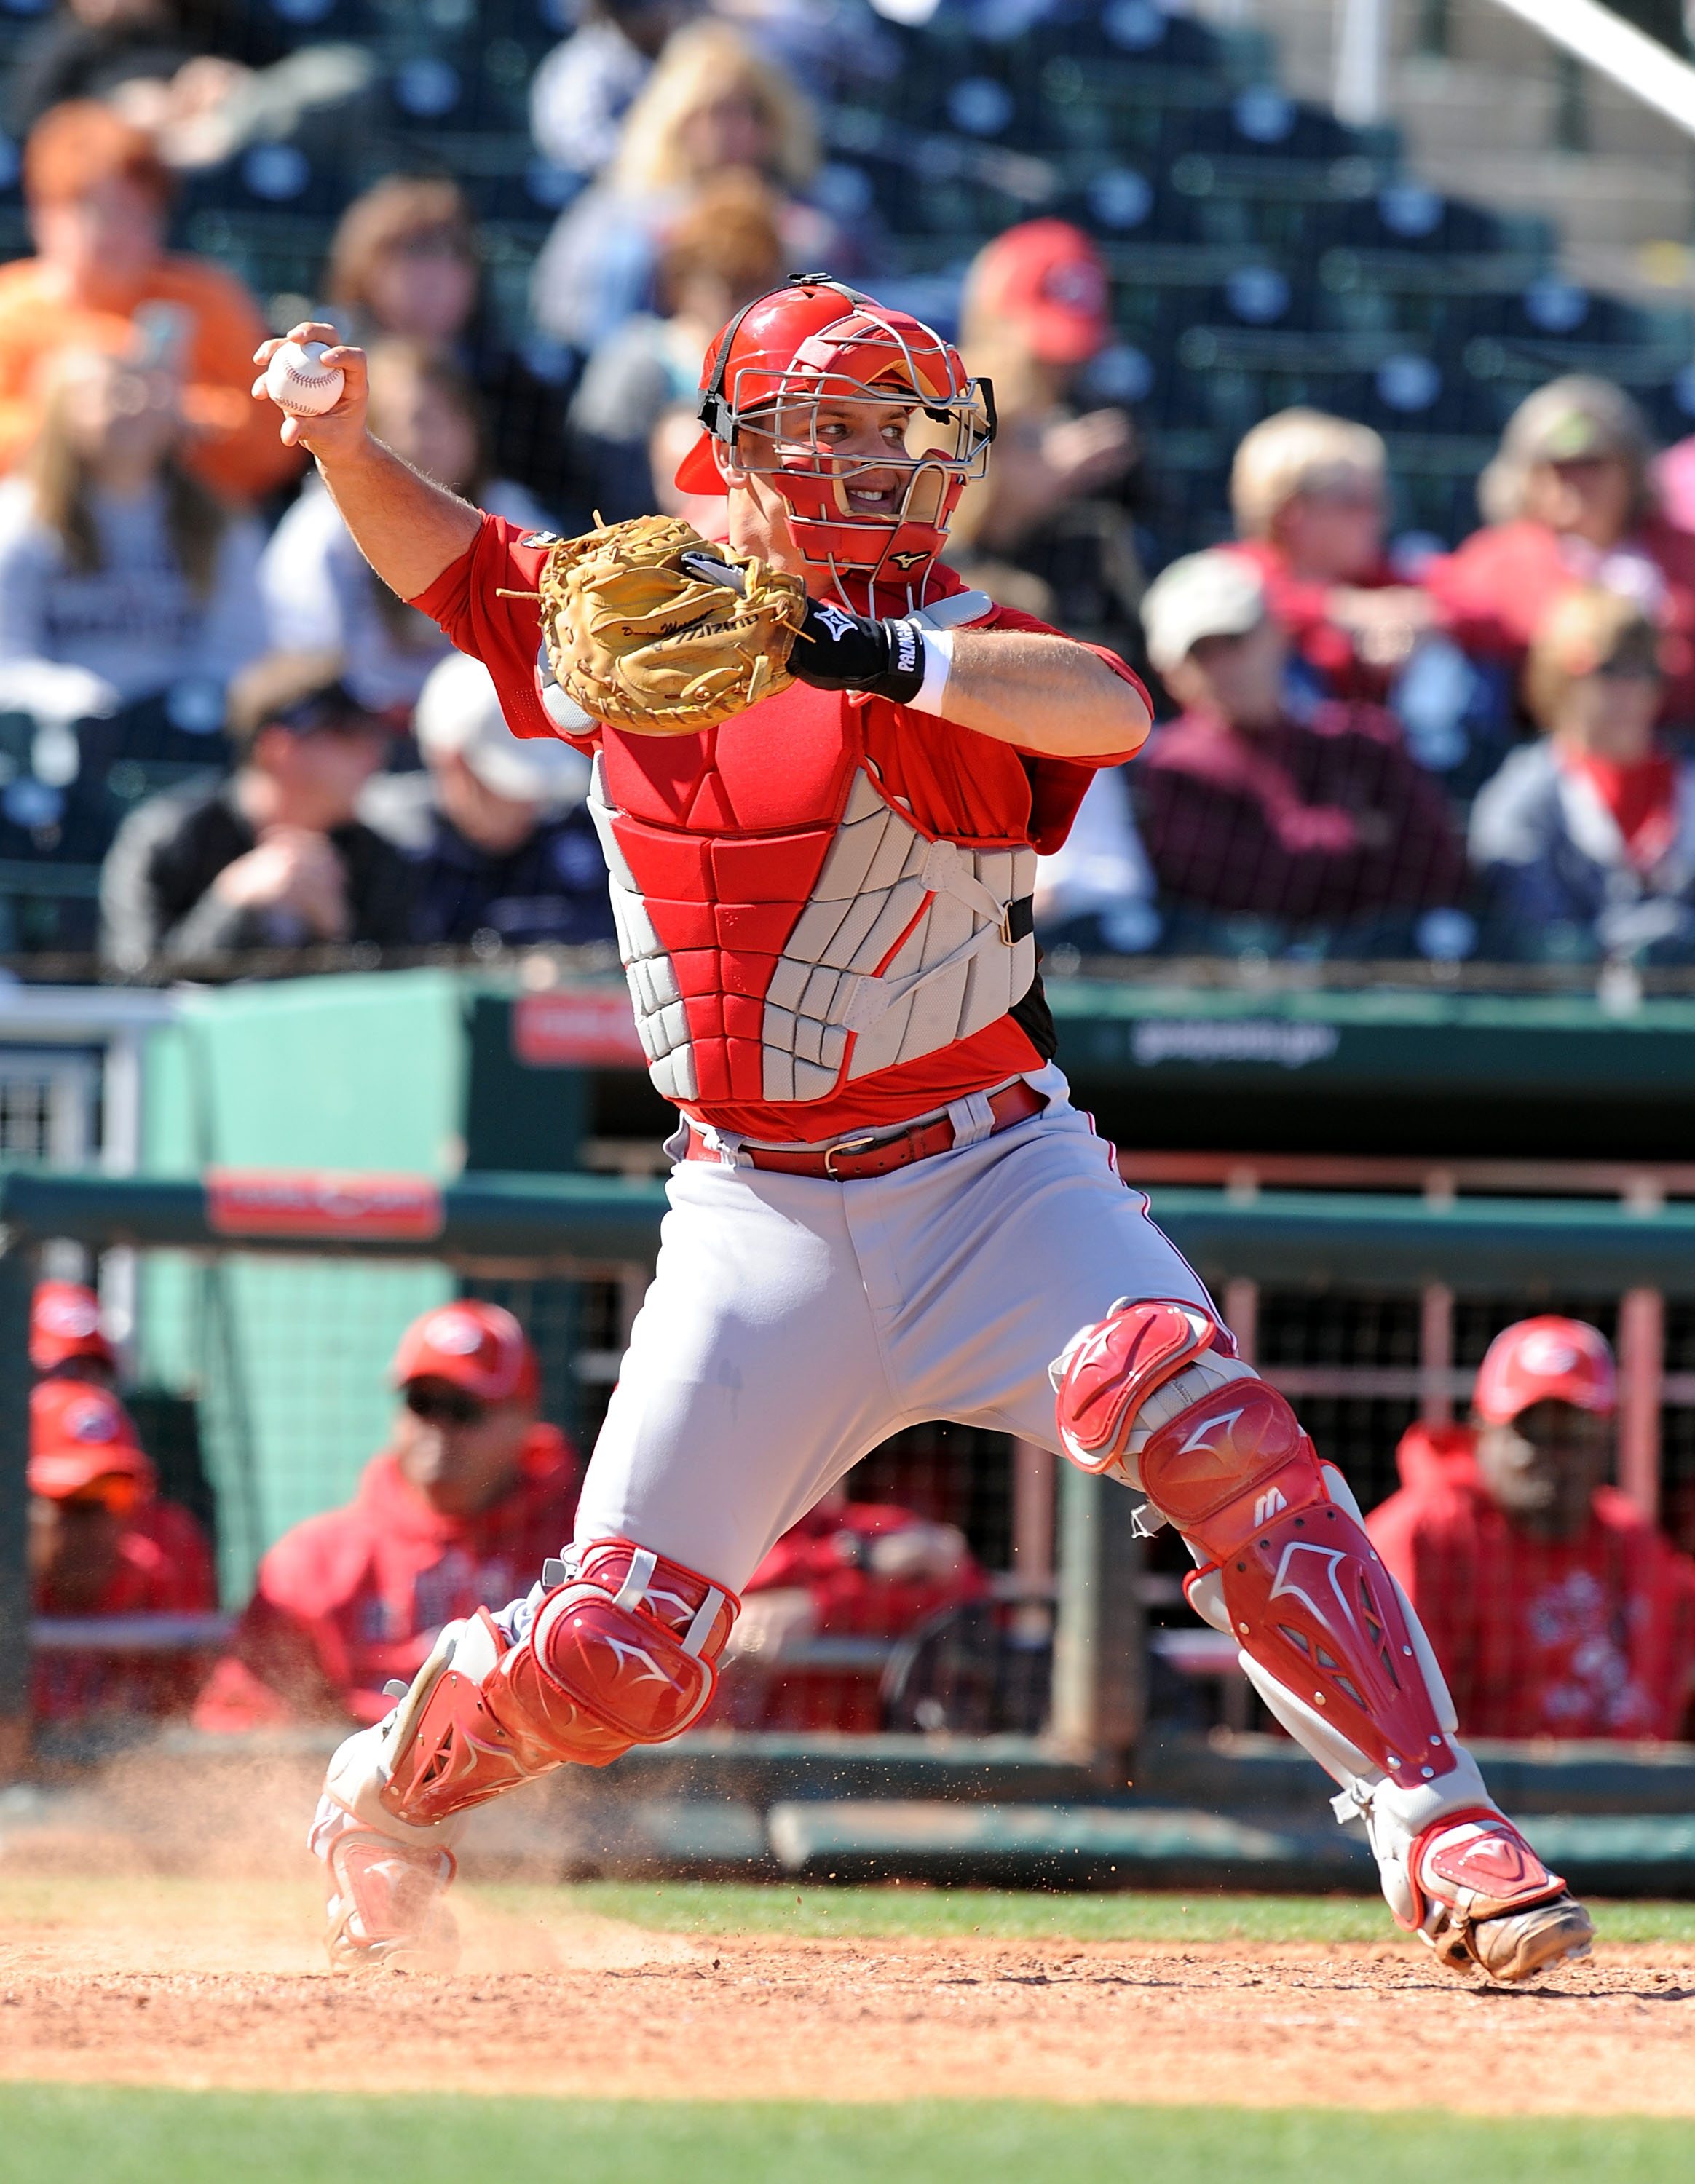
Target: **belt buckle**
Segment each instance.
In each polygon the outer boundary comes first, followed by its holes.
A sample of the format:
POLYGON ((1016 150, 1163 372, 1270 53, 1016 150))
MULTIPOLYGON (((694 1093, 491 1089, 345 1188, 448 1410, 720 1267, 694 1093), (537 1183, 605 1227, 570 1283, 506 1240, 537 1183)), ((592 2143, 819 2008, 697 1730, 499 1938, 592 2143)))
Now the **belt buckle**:
POLYGON ((840 1141, 826 1149, 823 1157, 823 1173, 829 1179, 837 1179, 834 1162, 838 1155, 853 1153, 868 1149, 878 1142, 875 1133, 862 1137, 840 1141))

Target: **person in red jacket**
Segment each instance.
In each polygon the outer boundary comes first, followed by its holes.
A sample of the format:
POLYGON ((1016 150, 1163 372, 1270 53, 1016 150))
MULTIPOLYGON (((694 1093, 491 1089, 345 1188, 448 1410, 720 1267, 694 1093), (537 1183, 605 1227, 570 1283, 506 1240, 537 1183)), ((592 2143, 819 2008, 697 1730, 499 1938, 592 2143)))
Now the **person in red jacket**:
POLYGON ((68 1281, 49 1280, 38 1284, 32 1296, 29 1347, 31 1368, 41 1377, 86 1381, 113 1390, 116 1386, 118 1362, 115 1351, 102 1329, 99 1301, 92 1289, 68 1281))
POLYGON ((1234 549, 1214 549, 1173 562, 1147 590, 1141 609, 1149 655, 1184 712, 1158 730, 1138 770, 1143 838, 1164 899, 1175 911, 1276 918, 1296 928, 1321 922, 1353 936, 1410 923, 1421 910, 1457 902, 1464 889, 1463 853, 1442 792, 1409 755, 1397 721, 1376 706, 1328 700, 1312 706, 1292 705, 1285 682, 1291 640, 1274 613, 1263 579, 1234 549))
POLYGON ((1648 1518, 1605 1480, 1616 1401, 1613 1360, 1603 1337, 1586 1323, 1547 1315, 1515 1323, 1495 1339, 1479 1372, 1471 1426, 1411 1429, 1398 1451, 1403 1487, 1367 1519, 1374 1546, 1412 1599, 1451 1690, 1464 1736, 1502 1737, 1670 1738, 1678 1735, 1695 1675, 1695 1563, 1675 1552, 1648 1518))
POLYGON ((1453 553, 1427 563, 1420 575, 1447 632, 1468 654, 1519 666, 1553 602, 1571 585, 1597 585, 1633 599, 1662 631, 1663 722, 1680 724, 1695 721, 1695 537, 1666 521, 1655 505, 1648 468, 1654 448, 1645 418, 1627 394, 1607 381, 1570 376, 1553 382, 1529 396, 1507 426, 1499 454, 1480 479, 1479 501, 1489 521, 1453 553))
POLYGON ((465 1299, 426 1312, 405 1331, 392 1362, 391 1380, 402 1394, 388 1447, 369 1463, 351 1504, 305 1520, 276 1541, 260 1563, 256 1591, 196 1713, 199 1727, 236 1730, 298 1718, 376 1722, 391 1709, 384 1683, 415 1675, 444 1622, 506 1602, 545 1558, 556 1555, 572 1535, 581 1468, 575 1450, 559 1429, 538 1419, 538 1373, 534 1353, 516 1319, 499 1306, 465 1299))
MULTIPOLYGON (((156 1475, 126 1412, 108 1390, 74 1379, 45 1379, 31 1391, 29 1557, 34 1614, 52 1620, 208 1613, 217 1606, 215 1578, 207 1542, 188 1511, 156 1497, 156 1475)), ((187 1713, 203 1672, 192 1652, 121 1652, 38 1646, 31 1661, 31 1714, 36 1724, 64 1724, 187 1713)))
POLYGON ((906 1637, 941 1609, 988 1596, 988 1580, 956 1526, 934 1523, 897 1504, 850 1502, 839 1486, 778 1539, 747 1581, 745 1601, 726 1658, 737 1666, 726 1687, 726 1711, 739 1729, 873 1732, 883 1727, 877 1660, 859 1669, 850 1664, 784 1665, 783 1649, 796 1639, 848 1638, 891 1641, 906 1637))

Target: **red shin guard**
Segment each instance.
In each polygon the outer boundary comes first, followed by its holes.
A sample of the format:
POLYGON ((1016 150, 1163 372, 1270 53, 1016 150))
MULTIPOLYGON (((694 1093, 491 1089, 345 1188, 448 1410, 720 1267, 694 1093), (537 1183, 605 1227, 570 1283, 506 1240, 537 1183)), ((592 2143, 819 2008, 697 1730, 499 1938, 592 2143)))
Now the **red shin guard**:
POLYGON ((1155 1506, 1207 1560, 1196 1577, 1217 1571, 1234 1634, 1251 1658, 1402 1787, 1415 1788, 1455 1764, 1425 1680, 1399 1594, 1356 1518, 1329 1499, 1316 1455, 1284 1396, 1268 1384, 1253 1379, 1216 1388, 1168 1421, 1149 1440, 1138 1459, 1144 1488, 1155 1506))

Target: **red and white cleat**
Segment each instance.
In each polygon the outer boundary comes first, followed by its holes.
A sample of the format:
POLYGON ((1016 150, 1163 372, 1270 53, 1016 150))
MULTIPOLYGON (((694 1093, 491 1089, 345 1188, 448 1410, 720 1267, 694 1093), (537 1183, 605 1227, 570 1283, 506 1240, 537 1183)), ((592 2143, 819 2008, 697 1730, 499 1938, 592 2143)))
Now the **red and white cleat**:
POLYGON ((1447 1966, 1461 1973, 1475 1964, 1492 1979, 1507 1984, 1528 1981, 1562 1962, 1587 1956, 1594 1930, 1592 1920, 1558 1875, 1550 1873, 1513 1825, 1497 1812, 1482 1809, 1447 1815, 1428 1826, 1413 1844, 1407 1868, 1420 1901, 1419 1933, 1447 1966))
POLYGON ((459 1936, 452 1916, 440 1900, 456 1869, 451 1852, 398 1844, 372 1830, 352 1827, 337 1836, 327 1852, 333 1890, 328 1903, 326 1943, 332 1970, 353 1972, 386 1969, 450 1972, 458 1960, 459 1936))

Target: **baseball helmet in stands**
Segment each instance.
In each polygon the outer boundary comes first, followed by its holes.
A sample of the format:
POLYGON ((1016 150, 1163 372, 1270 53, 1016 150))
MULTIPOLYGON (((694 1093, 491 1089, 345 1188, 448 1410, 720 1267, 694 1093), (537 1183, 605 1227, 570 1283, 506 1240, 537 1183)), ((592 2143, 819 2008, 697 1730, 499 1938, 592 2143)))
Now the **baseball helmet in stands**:
POLYGON ((1616 1378, 1611 1350, 1597 1329, 1584 1322, 1547 1314, 1517 1323, 1501 1332, 1490 1346, 1479 1372, 1474 1398, 1475 1414, 1488 1424, 1508 1423, 1539 1400, 1555 1399, 1595 1413, 1611 1413, 1617 1407, 1616 1378))
POLYGON ((421 1379, 444 1379, 487 1404, 515 1399, 533 1401, 538 1392, 539 1375, 534 1352, 517 1319, 503 1307, 481 1300, 463 1299, 433 1308, 414 1322, 403 1334, 391 1366, 390 1380, 399 1389, 421 1379))
POLYGON ((856 612, 866 610, 873 586, 904 583, 912 604, 922 605, 928 578, 965 483, 983 474, 995 424, 990 383, 969 376, 955 347, 921 321, 822 275, 798 276, 744 308, 712 342, 704 361, 699 415, 704 431, 675 473, 678 489, 695 494, 723 494, 728 488, 719 463, 766 476, 788 504, 789 527, 800 553, 856 612), (842 458, 830 452, 831 404, 911 404, 904 443, 875 457, 842 458), (855 480, 893 471, 901 475, 887 505, 855 504, 855 480))
POLYGON ((119 1490, 102 1497, 130 1506, 152 1494, 157 1481, 153 1466, 141 1448, 134 1424, 120 1402, 105 1389, 72 1380, 48 1379, 37 1384, 31 1396, 31 1442, 26 1480, 31 1493, 57 1501, 83 1495, 98 1481, 112 1480, 119 1490))
POLYGON ((31 1366, 38 1373, 51 1373, 71 1358, 92 1358, 115 1370, 115 1353, 101 1329, 99 1304, 94 1291, 82 1284, 49 1279, 36 1285, 31 1302, 29 1352, 31 1366))

